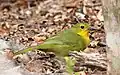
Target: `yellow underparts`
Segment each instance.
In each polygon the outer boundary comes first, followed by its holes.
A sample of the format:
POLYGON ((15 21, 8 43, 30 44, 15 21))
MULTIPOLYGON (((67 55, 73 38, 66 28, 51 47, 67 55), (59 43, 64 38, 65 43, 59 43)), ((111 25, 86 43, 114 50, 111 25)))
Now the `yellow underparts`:
POLYGON ((89 36, 89 31, 88 30, 84 30, 77 33, 78 34, 84 38, 86 45, 89 45, 90 41, 89 36))

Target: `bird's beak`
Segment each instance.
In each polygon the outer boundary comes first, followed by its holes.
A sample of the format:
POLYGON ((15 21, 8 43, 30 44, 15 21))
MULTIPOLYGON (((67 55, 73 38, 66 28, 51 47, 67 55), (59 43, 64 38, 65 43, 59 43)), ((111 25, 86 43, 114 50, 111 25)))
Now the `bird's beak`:
POLYGON ((96 30, 98 29, 94 27, 90 27, 89 30, 91 31, 96 30))

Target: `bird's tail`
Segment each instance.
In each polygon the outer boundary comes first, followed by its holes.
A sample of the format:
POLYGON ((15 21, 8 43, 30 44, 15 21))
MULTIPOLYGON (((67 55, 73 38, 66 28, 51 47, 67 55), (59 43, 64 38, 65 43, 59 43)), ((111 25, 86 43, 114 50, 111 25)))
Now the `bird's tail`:
POLYGON ((23 50, 20 50, 16 52, 13 52, 15 56, 16 55, 23 54, 29 52, 27 51, 31 51, 35 48, 33 47, 29 48, 23 50))

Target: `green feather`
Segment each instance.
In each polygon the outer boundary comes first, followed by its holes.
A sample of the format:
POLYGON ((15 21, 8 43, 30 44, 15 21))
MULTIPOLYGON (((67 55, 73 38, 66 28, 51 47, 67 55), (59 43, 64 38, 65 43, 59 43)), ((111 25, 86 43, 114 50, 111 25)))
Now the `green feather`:
MULTIPOLYGON (((63 56, 64 56, 68 55, 69 51, 77 51, 84 50, 88 44, 87 45, 85 38, 84 40, 84 36, 79 35, 78 33, 82 31, 87 29, 88 31, 89 25, 86 23, 79 23, 75 25, 70 29, 66 30, 62 32, 61 32, 55 36, 52 37, 48 39, 42 44, 39 45, 35 47, 33 47, 42 51, 49 52, 53 52, 58 55, 63 56), (83 26, 84 26, 84 29, 80 27, 83 26)), ((20 53, 24 53, 31 50, 33 49, 29 48, 24 50, 23 51, 25 52, 18 52, 20 53), (27 49, 31 49, 29 50, 27 49)))

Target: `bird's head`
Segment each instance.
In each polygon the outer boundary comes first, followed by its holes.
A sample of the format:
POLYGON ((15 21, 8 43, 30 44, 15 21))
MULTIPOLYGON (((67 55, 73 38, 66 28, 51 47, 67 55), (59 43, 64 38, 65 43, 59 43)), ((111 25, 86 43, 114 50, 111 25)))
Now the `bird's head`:
POLYGON ((74 25, 72 29, 74 30, 74 32, 81 36, 88 37, 89 37, 89 31, 90 25, 87 23, 78 23, 74 25))
POLYGON ((90 42, 89 36, 89 32, 90 26, 88 23, 78 23, 72 27, 72 31, 76 33, 82 37, 84 39, 86 46, 88 46, 90 42))

